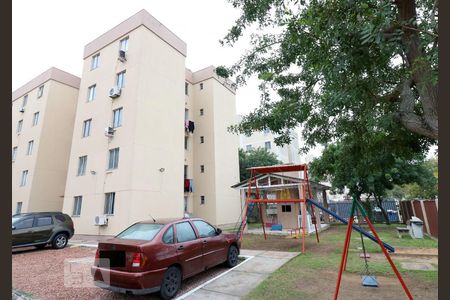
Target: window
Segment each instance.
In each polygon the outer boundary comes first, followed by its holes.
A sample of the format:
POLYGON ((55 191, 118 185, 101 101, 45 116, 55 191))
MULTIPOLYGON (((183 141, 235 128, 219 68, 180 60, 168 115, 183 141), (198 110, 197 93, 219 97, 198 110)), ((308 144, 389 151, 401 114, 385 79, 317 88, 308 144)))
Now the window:
POLYGON ((188 177, 188 165, 184 165, 184 179, 187 179, 188 177))
POLYGON ((116 148, 109 150, 109 158, 108 169, 114 169, 118 168, 119 156, 119 148, 116 148))
POLYGON ((189 222, 181 222, 183 223, 178 223, 174 226, 176 226, 176 230, 177 242, 180 243, 188 241, 195 240, 196 236, 194 230, 189 222))
POLYGON ((184 138, 184 149, 187 150, 188 150, 188 138, 186 135, 184 138))
POLYGON ((115 237, 119 239, 138 240, 142 240, 151 241, 160 231, 164 226, 163 224, 145 223, 138 223, 131 226, 115 237))
POLYGON ((204 108, 200 109, 200 116, 203 116, 204 114, 204 109, 202 109, 204 108))
POLYGON ((99 53, 97 54, 92 57, 91 64, 91 70, 98 68, 99 64, 99 58, 100 54, 99 53))
POLYGON ((205 204, 205 196, 201 195, 203 196, 200 196, 200 201, 201 199, 200 203, 201 205, 205 204))
POLYGON ((16 131, 18 134, 21 133, 23 122, 23 120, 19 120, 17 125, 17 129, 16 131))
POLYGON ((200 83, 200 90, 203 90, 203 83, 200 83))
POLYGON ((122 108, 118 108, 118 109, 113 110, 113 123, 112 127, 114 128, 121 127, 122 123, 123 110, 122 108))
POLYGON ((114 213, 115 191, 111 193, 106 193, 105 195, 105 199, 104 214, 113 215, 114 213))
POLYGON ((184 212, 187 212, 188 210, 188 197, 186 196, 184 196, 184 212))
POLYGON ((54 224, 51 216, 42 216, 44 217, 39 217, 35 218, 35 223, 34 227, 47 226, 54 224))
POLYGON ((15 161, 17 153, 17 147, 18 146, 12 148, 12 161, 15 161))
POLYGON ((269 134, 270 130, 267 128, 266 127, 263 131, 264 135, 265 135, 269 134))
POLYGON ((95 98, 96 90, 96 86, 95 84, 91 86, 88 89, 88 96, 87 101, 89 102, 94 100, 95 98))
POLYGON ((83 132, 82 137, 88 137, 90 134, 91 127, 91 123, 92 119, 88 119, 83 122, 83 132))
POLYGON ((31 155, 32 153, 34 142, 33 140, 32 140, 28 142, 28 145, 26 155, 31 155))
POLYGON ((125 75, 126 71, 125 70, 117 74, 117 77, 116 84, 119 88, 123 88, 125 83, 125 75))
POLYGON ((204 136, 200 136, 200 143, 204 143, 204 136))
POLYGON ((44 86, 45 85, 43 85, 39 87, 37 95, 37 98, 41 98, 43 94, 44 86))
POLYGON ((39 118, 39 112, 35 112, 33 118, 32 126, 36 126, 38 124, 39 118))
POLYGON ((76 196, 75 198, 74 196, 74 200, 73 211, 72 216, 80 216, 81 212, 82 198, 82 196, 76 196))
POLYGON ((173 226, 170 226, 170 228, 166 230, 166 231, 163 236, 162 241, 163 239, 163 243, 168 244, 173 244, 174 242, 173 226))
POLYGON ((66 220, 65 216, 62 214, 58 214, 54 215, 54 218, 59 222, 65 222, 66 220))
POLYGON ((187 82, 185 82, 185 95, 188 95, 188 88, 189 86, 187 82))
POLYGON ((23 97, 22 107, 25 107, 27 104, 28 98, 28 94, 23 97))
POLYGON ((23 202, 17 202, 16 209, 16 214, 20 214, 22 209, 22 206, 23 202))
POLYGON ((246 151, 251 151, 252 149, 252 145, 250 144, 251 145, 246 145, 246 151))
POLYGON ((282 212, 291 212, 291 205, 282 205, 282 212))
POLYGON ((265 148, 266 150, 270 150, 271 148, 271 143, 272 142, 269 141, 265 142, 265 148))
POLYGON ((25 186, 27 182, 28 170, 24 170, 23 172, 22 170, 21 183, 20 181, 20 186, 25 186))
POLYGON ((20 221, 14 224, 16 230, 30 228, 32 227, 34 219, 35 218, 31 217, 20 221))
POLYGON ((120 41, 120 50, 125 51, 125 52, 128 51, 128 45, 129 37, 127 37, 121 40, 120 41))
POLYGON ((196 228, 197 228, 201 238, 216 236, 216 231, 214 227, 203 221, 197 220, 192 222, 194 223, 194 224, 196 228))
POLYGON ((80 158, 79 156, 79 161, 77 173, 77 176, 81 176, 85 175, 86 168, 87 162, 87 156, 81 156, 80 158))
POLYGON ((204 173, 205 169, 204 165, 201 165, 200 168, 200 172, 203 173, 204 173))

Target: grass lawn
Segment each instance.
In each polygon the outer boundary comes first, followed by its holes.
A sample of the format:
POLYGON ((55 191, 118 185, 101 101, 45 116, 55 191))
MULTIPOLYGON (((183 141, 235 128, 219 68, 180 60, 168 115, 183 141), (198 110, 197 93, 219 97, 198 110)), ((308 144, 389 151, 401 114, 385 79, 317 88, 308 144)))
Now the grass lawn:
MULTIPOLYGON (((336 225, 318 235, 321 243, 316 242, 314 233, 306 238, 306 254, 297 256, 272 274, 249 294, 245 299, 327 299, 332 298, 339 269, 345 235, 346 225, 336 225)), ((346 272, 344 274, 340 292, 340 299, 373 299, 380 299, 380 297, 397 298, 405 295, 389 264, 378 245, 368 239, 364 239, 366 249, 373 256, 369 261, 370 273, 379 277, 380 287, 376 289, 372 288, 362 288, 360 282, 360 275, 364 268, 364 260, 359 257, 361 244, 359 232, 353 231, 350 246, 346 272)), ((416 271, 403 269, 400 263, 415 258, 392 255, 393 261, 405 280, 415 299, 437 299, 437 288, 438 274, 436 257, 431 264, 437 269, 432 271, 416 271)), ((266 242, 262 236, 248 234, 244 236, 242 249, 261 249, 285 251, 301 251, 301 239, 289 239, 278 236, 269 236, 266 242)), ((422 240, 413 239, 407 235, 399 239, 396 232, 396 225, 376 225, 375 227, 381 239, 395 248, 437 248, 439 242, 427 237, 422 240)))

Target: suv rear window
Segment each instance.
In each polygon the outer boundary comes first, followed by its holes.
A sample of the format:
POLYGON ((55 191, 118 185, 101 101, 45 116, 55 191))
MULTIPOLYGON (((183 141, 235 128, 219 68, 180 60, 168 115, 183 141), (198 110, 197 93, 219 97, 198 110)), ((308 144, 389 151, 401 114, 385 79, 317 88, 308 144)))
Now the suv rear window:
POLYGON ((151 224, 139 223, 133 225, 122 232, 115 237, 121 239, 142 240, 151 241, 156 235, 164 226, 163 224, 151 224))
POLYGON ((55 219, 61 222, 65 222, 65 216, 62 214, 57 214, 53 216, 55 217, 55 219))

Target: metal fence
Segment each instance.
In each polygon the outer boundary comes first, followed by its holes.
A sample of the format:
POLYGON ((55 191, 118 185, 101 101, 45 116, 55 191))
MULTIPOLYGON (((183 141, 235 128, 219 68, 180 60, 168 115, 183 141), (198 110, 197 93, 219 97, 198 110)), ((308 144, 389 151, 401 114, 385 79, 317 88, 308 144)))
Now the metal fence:
MULTIPOLYGON (((344 218, 349 218, 352 201, 329 201, 328 208, 335 213, 344 218)), ((399 206, 398 201, 389 199, 382 202, 382 206, 388 214, 389 221, 395 223, 400 221, 399 210, 399 206)), ((384 222, 385 220, 382 214, 375 201, 369 201, 371 208, 372 212, 373 222, 384 222)))

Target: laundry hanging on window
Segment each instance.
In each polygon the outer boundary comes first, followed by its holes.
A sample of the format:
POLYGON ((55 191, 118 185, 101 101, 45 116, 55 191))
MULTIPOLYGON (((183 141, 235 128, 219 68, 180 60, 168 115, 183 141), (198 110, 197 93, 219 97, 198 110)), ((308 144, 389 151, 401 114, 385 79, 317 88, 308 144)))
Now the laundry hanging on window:
POLYGON ((184 179, 184 190, 185 192, 189 192, 189 189, 190 183, 189 179, 184 179))
POLYGON ((188 125, 188 131, 192 133, 193 133, 195 128, 194 123, 193 121, 187 121, 189 122, 188 125))
POLYGON ((187 132, 189 129, 189 121, 187 120, 185 120, 184 127, 187 132))
POLYGON ((193 179, 184 179, 184 192, 193 192, 194 190, 193 183, 193 179))

